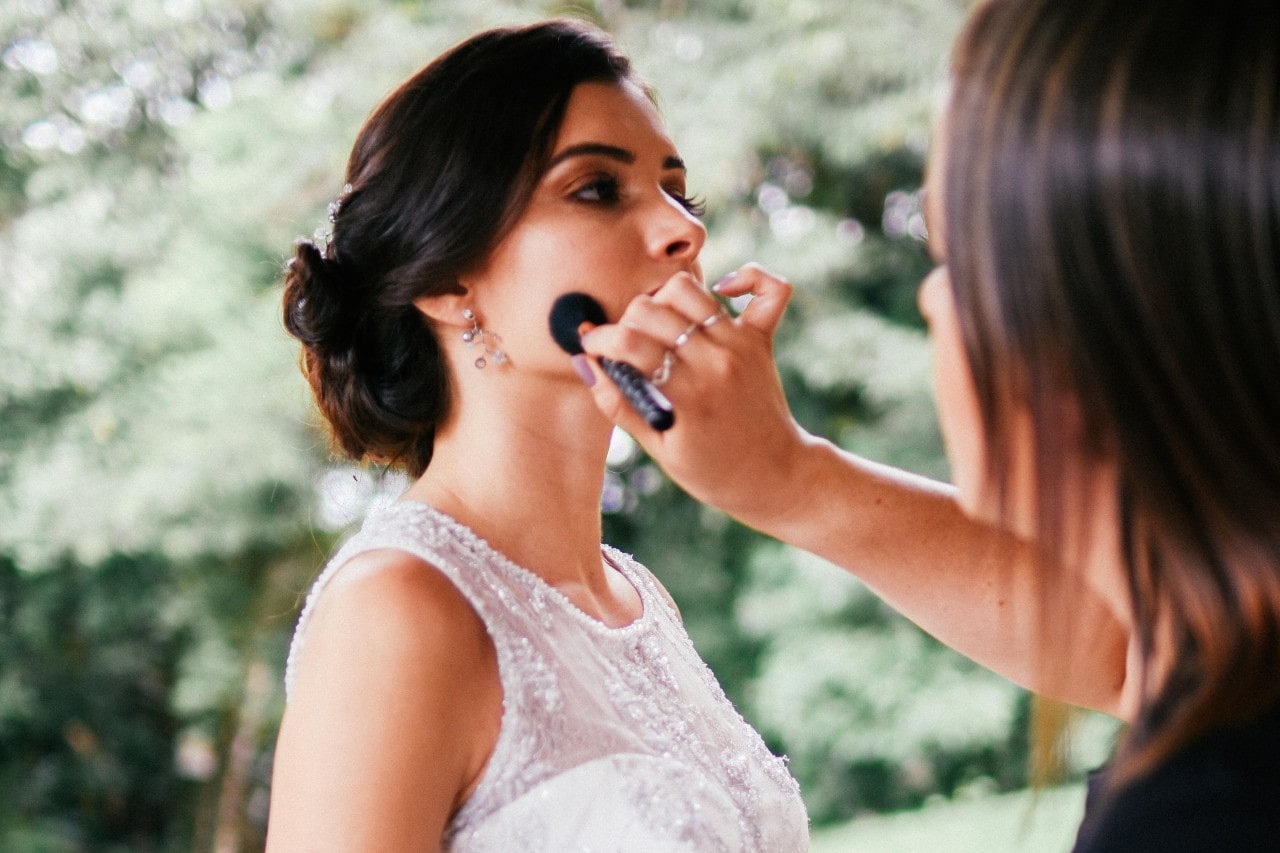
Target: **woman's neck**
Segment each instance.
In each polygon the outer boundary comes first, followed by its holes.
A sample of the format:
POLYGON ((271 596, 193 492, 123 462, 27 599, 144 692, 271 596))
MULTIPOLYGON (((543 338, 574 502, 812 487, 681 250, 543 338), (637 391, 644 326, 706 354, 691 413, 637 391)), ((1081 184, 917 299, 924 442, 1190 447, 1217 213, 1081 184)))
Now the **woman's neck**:
POLYGON ((1130 569, 1126 564, 1119 501, 1118 476, 1113 466, 1100 465, 1087 485, 1083 499, 1067 505, 1066 529, 1077 534, 1070 542, 1063 561, 1078 570, 1109 606, 1116 618, 1129 633, 1125 684, 1119 702, 1120 717, 1130 721, 1136 719, 1145 698, 1171 675, 1177 660, 1177 646, 1168 611, 1157 612, 1148 647, 1143 646, 1136 625, 1129 581, 1130 569))
POLYGON ((583 586, 595 590, 602 584, 600 499, 611 426, 603 419, 586 393, 565 394, 563 388, 541 393, 532 381, 525 390, 518 387, 519 378, 508 373, 473 381, 458 390, 454 415, 437 432, 433 457, 427 472, 408 490, 405 497, 427 503, 467 525, 506 556, 558 588, 583 586))

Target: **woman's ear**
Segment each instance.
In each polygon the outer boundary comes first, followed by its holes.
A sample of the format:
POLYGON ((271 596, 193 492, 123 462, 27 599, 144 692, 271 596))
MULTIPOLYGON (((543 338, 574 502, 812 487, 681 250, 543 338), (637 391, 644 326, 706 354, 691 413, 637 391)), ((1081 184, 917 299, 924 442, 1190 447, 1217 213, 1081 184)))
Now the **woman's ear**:
POLYGON ((465 327, 471 323, 463 318, 463 310, 469 305, 470 293, 466 288, 456 284, 451 290, 445 292, 419 296, 413 300, 414 307, 435 325, 465 327))

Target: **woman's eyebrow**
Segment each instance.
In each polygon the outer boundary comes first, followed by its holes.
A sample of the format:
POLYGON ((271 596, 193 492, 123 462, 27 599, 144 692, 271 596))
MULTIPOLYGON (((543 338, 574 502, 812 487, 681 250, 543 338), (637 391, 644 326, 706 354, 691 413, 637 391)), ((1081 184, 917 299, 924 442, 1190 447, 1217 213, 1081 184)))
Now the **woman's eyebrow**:
POLYGON ((569 146, 553 156, 548 164, 548 168, 553 167, 564 160, 580 156, 602 156, 619 161, 626 164, 633 164, 636 159, 635 153, 627 149, 602 143, 586 142, 569 146))
MULTIPOLYGON (((637 158, 636 154, 628 149, 603 143, 587 142, 569 146, 553 156, 549 162, 547 168, 552 168, 564 160, 579 156, 603 156, 629 165, 634 163, 637 158)), ((672 154, 663 159, 663 170, 686 170, 685 162, 679 157, 672 154)))

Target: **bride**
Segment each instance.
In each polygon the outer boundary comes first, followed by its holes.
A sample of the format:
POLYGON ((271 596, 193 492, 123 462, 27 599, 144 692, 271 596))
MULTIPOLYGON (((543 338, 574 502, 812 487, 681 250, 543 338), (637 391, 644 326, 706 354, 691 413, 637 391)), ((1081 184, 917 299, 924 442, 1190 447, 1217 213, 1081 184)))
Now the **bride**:
MULTIPOLYGON (((547 332, 548 310, 565 291, 586 291, 614 318, 635 298, 679 277, 700 284, 699 254, 706 234, 685 186, 685 170, 644 86, 607 36, 583 23, 559 20, 481 33, 452 49, 406 82, 376 109, 356 139, 328 245, 300 242, 286 274, 283 317, 302 347, 302 366, 338 449, 352 458, 403 468, 416 479, 399 500, 373 514, 321 574, 303 610, 288 663, 288 703, 275 753, 268 850, 804 850, 808 821, 794 779, 732 706, 690 643, 675 606, 652 574, 628 555, 601 545, 600 495, 611 428, 582 384, 592 373, 566 358, 547 332)), ((718 303, 698 288, 699 297, 681 305, 691 335, 720 318, 718 303)))

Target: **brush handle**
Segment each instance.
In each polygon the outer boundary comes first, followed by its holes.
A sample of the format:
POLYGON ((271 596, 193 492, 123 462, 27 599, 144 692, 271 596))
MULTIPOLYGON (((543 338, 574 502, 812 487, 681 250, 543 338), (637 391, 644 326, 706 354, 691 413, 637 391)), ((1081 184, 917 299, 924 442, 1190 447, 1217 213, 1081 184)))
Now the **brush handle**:
MULTIPOLYGON (((661 431, 671 428, 675 420, 671 403, 641 372, 628 363, 601 358, 599 362, 603 371, 620 390, 629 403, 654 430, 661 431)), ((583 350, 577 330, 584 321, 598 326, 607 322, 604 310, 595 299, 585 293, 571 292, 556 298, 549 315, 549 329, 553 338, 562 349, 571 354, 581 354, 583 350)))
POLYGON ((674 412, 670 402, 642 373, 630 364, 601 357, 600 362, 602 369, 619 389, 631 405, 655 431, 664 431, 674 424, 674 412))

